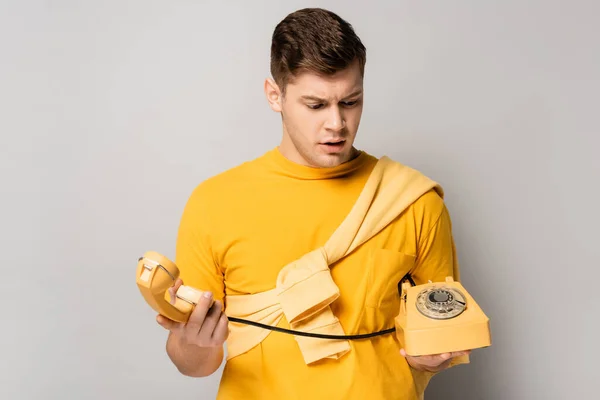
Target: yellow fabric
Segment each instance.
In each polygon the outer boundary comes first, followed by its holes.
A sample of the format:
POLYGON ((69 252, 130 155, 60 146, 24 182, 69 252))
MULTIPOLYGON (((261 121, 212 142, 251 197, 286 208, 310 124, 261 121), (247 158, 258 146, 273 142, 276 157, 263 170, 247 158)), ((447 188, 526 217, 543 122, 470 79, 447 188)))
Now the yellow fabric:
MULTIPOLYGON (((328 306, 339 297, 340 293, 331 276, 329 266, 349 254, 382 229, 416 200, 432 188, 443 194, 441 187, 433 181, 416 171, 393 161, 387 157, 382 157, 375 166, 352 210, 325 245, 312 251, 282 268, 277 278, 276 287, 267 293, 227 296, 227 315, 271 325, 276 324, 284 314, 292 329, 305 332, 341 335, 346 334, 339 322, 328 306)), ((327 340, 295 336, 307 365, 325 358, 339 358, 351 350, 347 340, 327 340)), ((238 356, 261 342, 271 331, 233 321, 230 325, 230 337, 228 343, 228 359, 238 356)))
MULTIPOLYGON (((319 169, 293 164, 274 149, 260 157, 207 180, 197 187, 185 207, 178 236, 176 260, 185 284, 214 292, 217 299, 225 299, 228 314, 288 328, 340 334, 362 334, 390 328, 399 308, 397 283, 409 270, 417 283, 442 280, 449 274, 459 278, 450 221, 439 186, 417 172, 385 158, 380 161, 364 152, 353 160, 338 167, 319 169), (412 188, 397 198, 407 202, 387 202, 402 188, 412 188), (409 181, 422 183, 419 187, 408 185, 409 181), (298 299, 309 300, 300 306, 298 299)), ((227 344, 227 359, 218 395, 218 399, 306 399, 421 398, 431 375, 413 370, 399 354, 399 346, 394 334, 358 341, 334 341, 293 336, 230 322, 231 332, 227 344)))

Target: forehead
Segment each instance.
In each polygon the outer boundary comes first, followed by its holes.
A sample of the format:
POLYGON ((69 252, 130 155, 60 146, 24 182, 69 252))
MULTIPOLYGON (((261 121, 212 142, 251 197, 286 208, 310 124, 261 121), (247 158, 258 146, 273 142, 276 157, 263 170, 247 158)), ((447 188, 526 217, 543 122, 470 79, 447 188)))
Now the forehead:
POLYGON ((332 75, 323 75, 309 71, 303 72, 294 77, 288 84, 286 88, 287 95, 291 97, 310 96, 319 97, 325 99, 335 99, 339 100, 363 88, 363 80, 360 69, 356 62, 346 69, 339 71, 332 75))

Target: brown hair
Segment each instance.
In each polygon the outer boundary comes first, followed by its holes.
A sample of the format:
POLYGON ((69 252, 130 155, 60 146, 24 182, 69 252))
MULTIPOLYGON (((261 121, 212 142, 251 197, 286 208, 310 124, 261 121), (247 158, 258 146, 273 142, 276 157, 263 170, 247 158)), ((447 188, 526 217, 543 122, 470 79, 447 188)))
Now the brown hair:
POLYGON ((366 49, 350 24, 331 11, 318 8, 305 8, 292 13, 285 17, 276 27, 272 35, 271 54, 271 74, 281 90, 285 93, 285 87, 298 72, 308 71, 325 75, 330 75, 346 68, 356 60, 358 60, 361 72, 364 77, 364 68, 366 61, 366 49))

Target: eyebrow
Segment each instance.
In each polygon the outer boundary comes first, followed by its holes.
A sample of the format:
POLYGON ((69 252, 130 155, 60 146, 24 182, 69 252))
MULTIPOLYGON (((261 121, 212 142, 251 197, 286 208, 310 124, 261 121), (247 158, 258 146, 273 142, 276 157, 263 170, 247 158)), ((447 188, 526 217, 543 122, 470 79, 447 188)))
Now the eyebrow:
MULTIPOLYGON (((308 100, 321 102, 325 102, 326 100, 321 98, 317 96, 309 95, 305 95, 300 97, 300 99, 304 100, 308 100)), ((359 95, 363 93, 362 89, 360 89, 343 98, 343 100, 354 97, 359 95)))

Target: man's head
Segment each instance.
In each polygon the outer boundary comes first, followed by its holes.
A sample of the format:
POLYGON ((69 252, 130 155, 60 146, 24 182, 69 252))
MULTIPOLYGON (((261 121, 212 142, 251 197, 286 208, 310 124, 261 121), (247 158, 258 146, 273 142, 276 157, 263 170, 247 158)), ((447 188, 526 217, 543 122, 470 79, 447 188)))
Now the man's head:
POLYGON ((289 15, 277 25, 272 37, 271 54, 271 73, 273 78, 265 81, 265 93, 272 109, 282 114, 283 136, 280 148, 283 155, 295 162, 315 167, 329 167, 338 165, 351 159, 355 153, 353 145, 362 114, 364 68, 366 60, 366 50, 350 24, 331 12, 321 9, 303 9, 289 15))

